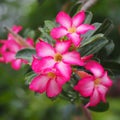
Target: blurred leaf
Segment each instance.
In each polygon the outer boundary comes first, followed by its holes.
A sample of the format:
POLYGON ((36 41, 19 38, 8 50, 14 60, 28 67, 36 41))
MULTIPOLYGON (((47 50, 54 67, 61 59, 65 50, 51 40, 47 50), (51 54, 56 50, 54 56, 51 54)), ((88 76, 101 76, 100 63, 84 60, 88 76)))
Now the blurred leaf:
POLYGON ((108 42, 108 40, 104 37, 99 37, 101 38, 97 38, 93 40, 95 42, 91 42, 91 43, 86 45, 82 47, 80 47, 79 51, 81 54, 81 56, 84 56, 97 53, 97 52, 103 48, 108 42))
POLYGON ((46 28, 48 28, 49 32, 50 32, 52 28, 56 27, 56 26, 55 22, 49 20, 45 20, 44 23, 46 28))
POLYGON ((90 24, 92 20, 93 16, 92 12, 88 11, 86 13, 86 17, 84 23, 86 24, 90 24))
POLYGON ((89 107, 90 110, 97 112, 104 112, 108 110, 109 108, 109 103, 108 102, 106 103, 100 102, 97 106, 93 107, 89 107))
POLYGON ((32 72, 27 73, 25 76, 25 84, 29 85, 30 84, 32 79, 37 75, 32 71, 32 72))
POLYGON ((24 49, 23 49, 17 52, 16 57, 17 58, 19 58, 27 60, 31 63, 33 58, 33 55, 37 54, 36 53, 35 49, 26 48, 24 49))
POLYGON ((97 33, 102 33, 106 35, 106 36, 111 32, 113 28, 113 24, 112 21, 108 20, 110 19, 105 19, 100 27, 96 32, 97 33))

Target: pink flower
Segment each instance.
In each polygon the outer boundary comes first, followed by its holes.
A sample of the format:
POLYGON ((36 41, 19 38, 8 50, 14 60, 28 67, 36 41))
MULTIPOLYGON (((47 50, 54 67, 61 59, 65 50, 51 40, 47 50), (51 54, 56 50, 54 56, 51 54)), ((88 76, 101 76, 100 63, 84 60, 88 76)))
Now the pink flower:
POLYGON ((86 107, 91 106, 95 106, 101 101, 106 102, 105 96, 108 90, 112 85, 112 81, 111 80, 108 76, 106 71, 104 71, 103 67, 97 62, 92 60, 88 62, 85 66, 85 68, 91 72, 93 74, 89 74, 83 71, 79 71, 78 74, 78 75, 83 79, 79 80, 78 84, 73 88, 80 93, 83 97, 90 97, 90 99, 89 103, 87 103, 86 107))
MULTIPOLYGON (((0 40, 0 44, 2 45, 0 49, 0 53, 2 57, 0 58, 0 62, 11 63, 12 68, 16 70, 19 70, 23 62, 24 63, 26 64, 27 62, 26 60, 18 59, 15 58, 16 53, 20 50, 24 48, 22 45, 16 42, 14 36, 10 34, 8 34, 8 39, 6 40, 0 40)), ((12 29, 15 33, 17 33, 23 28, 20 26, 13 26, 12 29)), ((31 38, 27 38, 26 41, 30 46, 33 46, 33 40, 31 38)))
POLYGON ((38 71, 43 70, 47 68, 53 68, 55 67, 65 78, 66 79, 70 79, 71 71, 72 73, 71 65, 81 65, 84 63, 81 60, 80 55, 79 53, 75 51, 70 51, 69 53, 69 48, 71 44, 71 42, 70 41, 58 42, 56 43, 55 48, 53 47, 49 44, 43 41, 41 41, 36 44, 36 50, 37 56, 41 59, 35 58, 34 59, 32 63, 32 69, 37 72, 38 71))
POLYGON ((62 87, 67 81, 57 70, 53 69, 47 69, 45 70, 44 71, 44 72, 39 71, 39 73, 32 81, 29 86, 30 90, 40 93, 46 92, 47 96, 50 97, 54 97, 58 95, 62 91, 62 87))
POLYGON ((85 14, 84 11, 82 11, 78 13, 72 18, 67 14, 65 12, 61 11, 62 12, 59 12, 56 18, 56 22, 60 24, 60 26, 52 29, 51 32, 51 36, 55 39, 56 39, 66 36, 72 41, 75 46, 79 46, 82 39, 80 36, 81 34, 85 34, 88 30, 93 30, 96 28, 92 25, 86 24, 81 24, 83 23, 85 18, 85 14))

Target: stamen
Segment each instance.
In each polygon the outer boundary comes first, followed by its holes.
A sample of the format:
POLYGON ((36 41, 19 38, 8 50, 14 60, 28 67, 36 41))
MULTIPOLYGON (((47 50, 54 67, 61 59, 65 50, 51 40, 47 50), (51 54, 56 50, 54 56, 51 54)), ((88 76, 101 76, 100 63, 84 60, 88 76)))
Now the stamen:
POLYGON ((70 33, 75 33, 76 31, 76 27, 72 26, 74 27, 69 28, 68 31, 70 33))
POLYGON ((62 55, 59 53, 58 53, 54 56, 54 60, 58 62, 62 61, 62 55))
POLYGON ((46 75, 50 78, 55 78, 56 76, 57 75, 53 72, 50 72, 46 75))

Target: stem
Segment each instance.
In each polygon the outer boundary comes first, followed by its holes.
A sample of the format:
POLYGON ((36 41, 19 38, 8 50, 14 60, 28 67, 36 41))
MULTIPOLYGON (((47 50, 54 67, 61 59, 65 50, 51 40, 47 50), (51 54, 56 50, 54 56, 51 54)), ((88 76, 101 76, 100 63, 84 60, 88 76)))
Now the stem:
POLYGON ((5 28, 6 30, 14 36, 16 42, 23 46, 28 48, 32 48, 32 46, 31 46, 26 42, 24 38, 23 38, 19 35, 13 32, 10 28, 6 27, 5 28))
POLYGON ((89 110, 88 109, 83 106, 85 105, 81 105, 83 112, 84 113, 86 118, 88 119, 86 120, 92 120, 92 117, 89 110))
POLYGON ((87 1, 83 3, 83 5, 81 9, 82 10, 86 11, 87 10, 94 5, 97 1, 98 0, 87 0, 87 1))

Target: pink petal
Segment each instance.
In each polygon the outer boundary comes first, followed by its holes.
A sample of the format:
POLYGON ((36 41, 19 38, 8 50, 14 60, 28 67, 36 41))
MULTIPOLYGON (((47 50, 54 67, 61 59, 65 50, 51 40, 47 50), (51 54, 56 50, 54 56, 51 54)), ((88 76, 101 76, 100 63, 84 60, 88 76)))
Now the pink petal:
POLYGON ((95 77, 99 77, 103 76, 104 72, 104 68, 97 62, 92 60, 88 62, 87 63, 85 66, 86 69, 91 71, 94 75, 95 77))
POLYGON ((55 39, 56 39, 60 38, 64 36, 69 32, 63 27, 56 27, 58 28, 53 28, 50 33, 51 36, 55 39))
POLYGON ((105 72, 101 79, 101 84, 102 84, 108 87, 112 86, 112 81, 107 74, 106 70, 105 72))
POLYGON ((58 85, 55 79, 51 79, 49 82, 49 84, 47 86, 47 96, 50 97, 54 97, 59 94, 60 94, 61 90, 62 90, 61 86, 58 85))
POLYGON ((101 99, 100 98, 99 91, 98 93, 97 89, 94 89, 94 91, 91 97, 90 96, 90 101, 85 107, 91 106, 95 106, 99 103, 101 99))
POLYGON ((76 27, 83 23, 85 18, 85 13, 86 12, 82 11, 78 13, 73 17, 72 21, 74 26, 76 26, 76 27))
POLYGON ((10 50, 8 51, 15 52, 16 52, 20 50, 21 48, 20 43, 19 45, 16 41, 12 40, 10 40, 6 42, 6 44, 7 48, 5 48, 10 50))
POLYGON ((63 26, 68 29, 69 28, 71 27, 72 22, 71 17, 67 14, 64 12, 62 11, 58 13, 56 17, 56 22, 57 22, 62 26, 63 26))
POLYGON ((14 25, 12 28, 12 30, 16 33, 20 32, 22 30, 22 26, 20 26, 14 25))
POLYGON ((53 56, 54 56, 55 52, 52 46, 46 42, 45 42, 41 40, 41 41, 36 44, 36 51, 38 56, 40 57, 53 56))
POLYGON ((67 35, 69 39, 73 42, 73 43, 77 48, 79 46, 82 39, 83 38, 79 38, 81 37, 76 33, 71 33, 73 34, 69 34, 67 35))
POLYGON ((28 37, 26 40, 26 41, 30 46, 34 46, 34 40, 32 38, 28 37))
POLYGON ((10 62, 15 59, 15 53, 11 52, 4 52, 3 57, 6 63, 10 62))
POLYGON ((62 75, 64 76, 66 80, 70 80, 71 73, 72 71, 70 65, 66 64, 62 62, 58 63, 57 63, 55 67, 56 67, 56 68, 61 74, 62 75))
POLYGON ((77 33, 80 34, 84 34, 89 30, 94 30, 95 28, 93 25, 83 24, 78 27, 77 28, 77 33))
POLYGON ((65 78, 61 76, 57 76, 56 81, 58 84, 59 85, 61 86, 65 84, 68 80, 65 79, 65 78))
POLYGON ((71 43, 71 41, 65 41, 63 42, 57 42, 55 48, 56 52, 61 53, 67 52, 69 50, 71 43))
POLYGON ((73 52, 68 52, 62 55, 63 57, 63 61, 66 63, 73 65, 83 65, 83 62, 82 61, 79 53, 75 51, 71 51, 73 52))
POLYGON ((102 85, 100 85, 95 89, 97 89, 100 95, 100 97, 103 102, 106 102, 105 96, 108 90, 108 88, 102 85))
POLYGON ((53 58, 49 57, 45 57, 47 58, 44 58, 40 60, 36 58, 33 59, 32 66, 33 71, 37 73, 40 73, 42 69, 43 70, 49 68, 53 68, 55 64, 55 60, 54 62, 53 58))
POLYGON ((89 54, 91 55, 81 57, 82 61, 85 62, 89 61, 93 56, 93 54, 89 54))
POLYGON ((17 60, 13 60, 11 63, 12 68, 15 70, 19 70, 22 64, 22 60, 20 59, 15 59, 17 60))
POLYGON ((46 91, 48 80, 49 82, 49 78, 48 77, 43 75, 38 75, 40 76, 35 77, 32 81, 29 86, 29 89, 36 92, 43 93, 45 91, 46 91))
POLYGON ((74 89, 79 92, 82 96, 86 97, 91 96, 91 95, 93 92, 94 85, 93 78, 91 77, 88 77, 84 78, 80 80, 79 80, 78 84, 74 86, 74 89))

